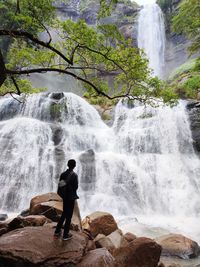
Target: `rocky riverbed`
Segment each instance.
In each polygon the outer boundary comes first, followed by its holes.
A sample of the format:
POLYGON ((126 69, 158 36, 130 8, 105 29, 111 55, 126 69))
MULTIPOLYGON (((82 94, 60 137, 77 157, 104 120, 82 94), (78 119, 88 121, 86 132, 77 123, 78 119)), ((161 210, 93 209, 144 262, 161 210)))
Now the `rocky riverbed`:
POLYGON ((60 238, 54 238, 53 234, 56 223, 62 211, 62 201, 58 195, 54 193, 50 193, 34 197, 30 203, 30 208, 25 211, 14 219, 6 220, 0 223, 0 266, 17 267, 42 266, 47 267, 54 266, 59 266, 100 267, 98 266, 107 267, 133 267, 178 266, 187 266, 176 263, 179 259, 187 259, 188 262, 198 257, 200 250, 199 245, 194 241, 186 237, 179 234, 170 234, 161 236, 154 239, 147 238, 142 235, 138 236, 131 232, 122 233, 113 216, 109 213, 101 211, 97 211, 87 216, 82 221, 79 210, 78 203, 76 203, 71 225, 71 232, 73 236, 72 240, 64 241, 60 238))

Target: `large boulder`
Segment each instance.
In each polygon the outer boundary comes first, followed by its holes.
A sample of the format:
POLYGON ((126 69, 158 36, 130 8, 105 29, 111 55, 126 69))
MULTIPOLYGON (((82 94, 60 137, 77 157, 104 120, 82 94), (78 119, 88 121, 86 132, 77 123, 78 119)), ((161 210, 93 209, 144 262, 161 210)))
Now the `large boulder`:
POLYGON ((97 248, 106 248, 109 252, 113 253, 112 252, 115 248, 114 244, 112 242, 107 236, 100 234, 99 235, 98 234, 94 240, 95 244, 97 248))
POLYGON ((50 227, 44 227, 28 227, 20 229, 15 230, 4 235, 0 239, 0 266, 19 267, 40 267, 38 266, 45 267, 71 266, 69 267, 75 266, 79 263, 87 251, 88 240, 87 236, 81 233, 77 232, 72 232, 73 236, 71 240, 65 241, 59 238, 55 239, 54 240, 53 235, 54 229, 50 227))
POLYGON ((116 230, 106 237, 109 238, 113 245, 114 245, 115 249, 118 248, 122 247, 120 246, 124 246, 128 245, 128 241, 124 238, 122 231, 119 229, 116 230))
POLYGON ((62 202, 62 200, 59 195, 53 192, 49 192, 51 193, 48 193, 36 196, 35 197, 31 199, 30 206, 30 212, 33 212, 34 208, 34 206, 36 206, 41 203, 55 201, 62 202))
POLYGON ((108 251, 107 249, 103 248, 98 248, 100 249, 96 249, 89 252, 77 266, 78 267, 113 267, 115 266, 114 262, 114 258, 112 256, 108 251))
MULTIPOLYGON (((58 221, 63 210, 63 203, 61 198, 55 193, 49 193, 41 195, 35 197, 31 200, 30 207, 30 214, 38 215, 41 214, 45 216, 53 221, 57 222, 58 221)), ((82 229, 80 212, 77 201, 75 201, 75 205, 72 219, 71 224, 71 229, 76 230, 78 230, 77 231, 82 229)))
POLYGON ((8 224, 8 231, 11 231, 16 229, 25 227, 30 226, 42 226, 46 223, 50 223, 52 221, 43 215, 30 215, 25 217, 19 216, 15 218, 11 221, 8 224))
POLYGON ((122 247, 119 248, 114 251, 113 255, 116 261, 116 267, 148 267, 154 267, 158 265, 161 253, 161 246, 151 239, 142 237, 138 238, 131 242, 126 246, 122 247))
POLYGON ((112 215, 110 213, 97 211, 89 215, 82 221, 82 225, 83 229, 87 231, 94 237, 95 237, 99 234, 109 235, 110 234, 116 230, 118 229, 117 223, 116 222, 112 215))
POLYGON ((182 235, 178 234, 170 234, 166 235, 156 238, 156 242, 161 245, 162 249, 162 255, 167 256, 176 256, 185 259, 193 258, 198 256, 200 252, 200 248, 198 244, 194 241, 182 235))

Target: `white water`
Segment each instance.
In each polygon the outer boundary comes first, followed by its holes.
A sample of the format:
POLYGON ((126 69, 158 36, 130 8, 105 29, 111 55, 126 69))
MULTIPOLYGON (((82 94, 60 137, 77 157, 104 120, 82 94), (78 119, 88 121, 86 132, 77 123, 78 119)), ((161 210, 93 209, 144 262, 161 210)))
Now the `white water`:
POLYGON ((1 156, 0 165, 0 180, 1 186, 0 209, 7 212, 19 211, 28 207, 31 197, 38 194, 56 190, 58 176, 66 167, 67 160, 72 157, 77 160, 77 170, 80 181, 79 189, 81 213, 85 215, 97 210, 107 211, 112 213, 121 223, 122 227, 130 221, 133 227, 133 218, 136 217, 143 223, 166 228, 167 230, 175 229, 187 234, 192 237, 196 236, 200 240, 200 232, 195 228, 196 220, 200 214, 200 161, 194 152, 187 114, 183 103, 172 109, 168 107, 154 109, 150 107, 144 109, 141 105, 131 109, 120 103, 116 106, 114 126, 109 128, 101 119, 96 110, 81 98, 70 93, 66 93, 64 98, 58 100, 52 99, 51 95, 47 96, 40 94, 29 97, 23 106, 12 99, 0 99, 0 152, 1 156))
POLYGON ((161 10, 159 6, 155 2, 155 0, 137 0, 136 2, 141 5, 144 5, 139 14, 138 25, 138 47, 143 49, 147 56, 149 60, 149 66, 153 71, 153 75, 157 76, 160 78, 164 78, 165 50, 165 31, 164 18, 161 10))

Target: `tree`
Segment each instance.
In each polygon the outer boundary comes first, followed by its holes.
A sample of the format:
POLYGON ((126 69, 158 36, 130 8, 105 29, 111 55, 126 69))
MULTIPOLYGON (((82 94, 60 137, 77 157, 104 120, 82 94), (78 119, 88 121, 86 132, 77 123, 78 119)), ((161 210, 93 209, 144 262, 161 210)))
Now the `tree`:
POLYGON ((174 16, 172 21, 174 30, 178 33, 184 33, 192 42, 190 49, 191 54, 195 53, 200 51, 200 1, 198 0, 183 0, 180 4, 178 8, 178 13, 174 16))
MULTIPOLYGON (((55 72, 71 76, 75 79, 83 83, 90 95, 99 95, 104 96, 110 99, 115 99, 121 97, 127 97, 138 100, 145 103, 149 103, 155 98, 162 98, 165 103, 174 103, 176 96, 171 89, 161 85, 161 81, 157 78, 151 76, 151 70, 148 69, 148 61, 144 55, 144 53, 137 48, 132 47, 130 40, 125 40, 114 25, 98 25, 96 28, 88 26, 82 19, 76 22, 69 20, 65 21, 61 21, 55 18, 55 11, 52 0, 20 0, 16 1, 12 0, 7 0, 0 7, 8 10, 10 19, 0 29, 0 39, 9 38, 9 50, 6 56, 0 53, 0 69, 1 73, 0 82, 2 95, 9 93, 19 93, 26 91, 27 86, 27 82, 21 78, 32 73, 38 73, 55 72), (57 33, 60 39, 58 42, 53 42, 51 36, 49 27, 57 28, 57 33), (105 78, 106 73, 113 76, 113 85, 111 91, 108 83, 105 78), (47 32, 48 40, 41 39, 39 35, 43 32, 47 32)), ((107 8, 105 0, 101 0, 101 8, 107 8)), ((113 0, 110 4, 117 2, 113 0)))

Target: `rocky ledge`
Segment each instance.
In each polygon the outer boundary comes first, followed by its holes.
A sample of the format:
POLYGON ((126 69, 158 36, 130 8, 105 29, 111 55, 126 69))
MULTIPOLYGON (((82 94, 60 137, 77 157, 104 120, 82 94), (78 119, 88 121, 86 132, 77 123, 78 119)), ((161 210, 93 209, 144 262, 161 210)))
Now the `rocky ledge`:
POLYGON ((175 235, 163 236, 154 240, 144 237, 138 237, 131 233, 124 234, 119 228, 113 216, 106 212, 97 211, 87 216, 82 220, 81 219, 77 202, 74 212, 71 227, 72 239, 64 242, 60 237, 55 238, 53 235, 56 223, 62 211, 62 202, 58 195, 54 193, 50 193, 38 196, 31 200, 29 211, 22 213, 26 216, 21 215, 11 220, 7 220, 4 222, 0 222, 0 267, 37 267, 71 267, 75 266, 82 267, 161 267, 165 264, 159 263, 161 255, 174 256, 185 258, 197 257, 199 254, 199 247, 197 243, 181 235, 175 235))

